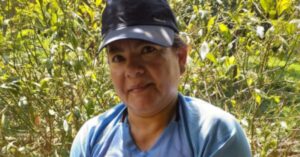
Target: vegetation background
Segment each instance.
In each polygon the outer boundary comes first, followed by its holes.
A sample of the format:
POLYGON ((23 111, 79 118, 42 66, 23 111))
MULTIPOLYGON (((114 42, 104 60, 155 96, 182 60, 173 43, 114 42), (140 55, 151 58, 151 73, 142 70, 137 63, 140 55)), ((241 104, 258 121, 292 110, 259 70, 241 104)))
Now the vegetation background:
MULTIPOLYGON (((72 141, 81 125, 88 119, 106 110, 120 101, 115 94, 109 78, 105 54, 97 55, 97 49, 101 41, 100 34, 101 12, 106 4, 100 0, 0 0, 0 120, 0 156, 68 156, 72 141)), ((168 0, 176 13, 182 37, 190 44, 190 51, 187 70, 182 80, 180 91, 184 94, 204 99, 235 115, 247 133, 254 157, 271 157, 300 156, 300 0, 216 0, 212 1, 196 0, 168 0)))

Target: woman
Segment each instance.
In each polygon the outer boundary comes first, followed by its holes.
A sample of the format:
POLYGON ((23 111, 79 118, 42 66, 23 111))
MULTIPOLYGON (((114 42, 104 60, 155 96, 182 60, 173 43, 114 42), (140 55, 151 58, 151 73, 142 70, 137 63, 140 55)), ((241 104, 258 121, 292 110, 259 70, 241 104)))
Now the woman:
POLYGON ((158 157, 251 157, 249 145, 242 129, 233 116, 214 106, 198 99, 184 96, 178 92, 179 79, 185 70, 187 51, 187 46, 180 38, 174 15, 166 0, 108 0, 102 18, 102 28, 103 42, 100 47, 100 52, 104 47, 106 49, 111 78, 116 92, 122 102, 106 112, 93 118, 84 124, 76 136, 71 149, 71 156, 120 157, 137 157, 141 156, 158 157))

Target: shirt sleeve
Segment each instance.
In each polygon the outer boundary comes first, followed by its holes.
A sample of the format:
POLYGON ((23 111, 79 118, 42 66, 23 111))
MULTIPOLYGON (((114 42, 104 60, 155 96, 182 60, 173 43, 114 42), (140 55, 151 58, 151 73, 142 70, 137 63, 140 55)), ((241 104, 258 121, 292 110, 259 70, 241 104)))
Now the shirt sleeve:
POLYGON ((180 111, 182 118, 183 125, 181 126, 186 130, 187 136, 191 146, 194 157, 251 157, 251 152, 249 144, 245 134, 243 130, 238 122, 235 117, 221 109, 203 100, 190 97, 182 97, 180 94, 180 103, 182 103, 180 111))
POLYGON ((70 157, 90 157, 95 155, 95 152, 98 153, 96 150, 102 146, 98 144, 95 148, 96 143, 97 143, 102 140, 106 131, 111 129, 114 125, 116 125, 122 115, 122 114, 125 109, 125 105, 123 104, 119 104, 104 113, 90 119, 86 122, 84 124, 80 129, 74 139, 72 145, 70 153, 70 157))
POLYGON ((210 142, 214 142, 211 145, 213 149, 210 152, 207 156, 212 157, 251 157, 251 153, 249 144, 243 130, 239 124, 235 119, 231 119, 233 124, 219 124, 221 125, 225 125, 223 126, 218 127, 219 131, 215 131, 218 133, 212 136, 216 137, 210 142), (228 133, 227 135, 222 133, 223 132, 228 133))
POLYGON ((92 156, 90 154, 89 145, 87 141, 88 141, 88 137, 89 133, 88 134, 89 129, 88 129, 87 125, 83 125, 77 134, 74 140, 73 141, 70 153, 70 157, 88 157, 92 156))

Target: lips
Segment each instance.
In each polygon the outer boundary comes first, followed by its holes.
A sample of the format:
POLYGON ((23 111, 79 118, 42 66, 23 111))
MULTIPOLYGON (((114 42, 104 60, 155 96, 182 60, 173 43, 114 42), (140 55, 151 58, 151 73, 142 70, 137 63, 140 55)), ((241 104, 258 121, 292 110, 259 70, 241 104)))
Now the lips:
POLYGON ((146 89, 153 84, 149 83, 146 83, 148 84, 142 84, 134 85, 130 87, 129 86, 128 93, 136 92, 140 92, 146 89))

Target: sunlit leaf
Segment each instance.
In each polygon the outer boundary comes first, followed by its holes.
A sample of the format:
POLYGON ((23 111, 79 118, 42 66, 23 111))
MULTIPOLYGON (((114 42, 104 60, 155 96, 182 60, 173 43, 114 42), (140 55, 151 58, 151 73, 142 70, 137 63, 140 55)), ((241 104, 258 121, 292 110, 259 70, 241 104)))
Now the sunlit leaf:
POLYGON ((22 107, 28 105, 27 97, 23 96, 21 97, 20 98, 18 104, 18 106, 22 107))
POLYGON ((230 100, 232 107, 236 107, 237 103, 236 100, 232 99, 230 100))
POLYGON ((69 112, 66 117, 68 117, 66 119, 68 123, 72 123, 74 119, 74 114, 71 112, 69 112))
POLYGON ((262 96, 261 98, 262 91, 258 89, 253 90, 255 91, 254 95, 255 97, 255 101, 259 106, 261 104, 262 96))
POLYGON ((275 2, 273 1, 275 0, 260 0, 260 3, 265 12, 269 12, 270 8, 271 9, 275 2))
POLYGON ((236 43, 236 39, 234 40, 233 41, 229 43, 227 49, 230 50, 233 48, 235 43, 236 43))
POLYGON ((241 124, 244 126, 248 127, 249 125, 249 124, 246 118, 244 118, 241 120, 241 124))
POLYGON ((8 122, 5 114, 2 114, 1 119, 0 128, 8 128, 8 122))
POLYGON ((58 20, 57 15, 56 13, 52 13, 51 16, 51 25, 55 25, 56 24, 58 20))
POLYGON ((228 33, 229 31, 228 27, 224 24, 222 22, 220 25, 219 23, 219 28, 222 33, 228 33))
POLYGON ((69 125, 67 121, 65 119, 63 122, 63 127, 65 132, 68 132, 69 130, 69 125))
POLYGON ((25 29, 20 32, 19 33, 17 37, 20 38, 34 35, 34 30, 32 29, 25 29))
POLYGON ((49 109, 48 112, 51 116, 52 114, 52 116, 56 114, 56 113, 53 109, 49 109))
POLYGON ((199 11, 199 9, 197 5, 193 5, 193 9, 194 13, 198 13, 199 11))
POLYGON ((236 60, 234 56, 230 56, 232 57, 226 57, 225 62, 226 66, 229 67, 235 64, 236 62, 236 60))
POLYGON ((287 129, 288 127, 286 122, 285 121, 281 121, 280 124, 283 129, 287 129))
POLYGON ((290 7, 292 3, 291 0, 277 0, 277 4, 276 8, 278 15, 281 15, 284 11, 290 7))
POLYGON ((215 22, 216 17, 213 17, 209 19, 207 26, 208 32, 210 32, 215 22))
POLYGON ((201 44, 200 51, 200 53, 199 51, 201 59, 203 60, 207 57, 206 56, 209 52, 210 51, 208 43, 205 41, 201 44))
POLYGON ((256 29, 256 33, 261 39, 264 38, 264 27, 260 26, 257 26, 256 29))
POLYGON ((252 78, 248 78, 247 81, 247 85, 250 86, 253 84, 253 79, 252 78))
POLYGON ((95 5, 98 7, 102 2, 102 0, 96 0, 95 5))
POLYGON ((280 102, 280 96, 274 96, 272 97, 275 102, 278 103, 280 102))
POLYGON ((289 22, 291 24, 296 24, 298 29, 300 29, 300 19, 294 19, 289 22))
MULTIPOLYGON (((80 5, 80 10, 81 8, 82 12, 87 12, 90 17, 92 21, 94 21, 95 13, 86 3, 83 3, 83 5, 80 5)), ((84 22, 83 19, 82 22, 84 22)))
POLYGON ((261 103, 261 96, 257 94, 255 96, 255 100, 258 105, 262 104, 261 103))
POLYGON ((207 53, 206 58, 210 60, 212 62, 216 64, 217 63, 217 59, 216 58, 212 53, 207 53))
POLYGON ((292 35, 293 34, 297 31, 297 29, 296 25, 288 23, 286 23, 285 27, 286 25, 286 30, 288 34, 292 35))
POLYGON ((26 150, 26 148, 24 147, 19 147, 18 150, 19 152, 24 153, 26 150))
POLYGON ((222 0, 217 0, 217 3, 221 5, 222 4, 223 4, 222 0))

